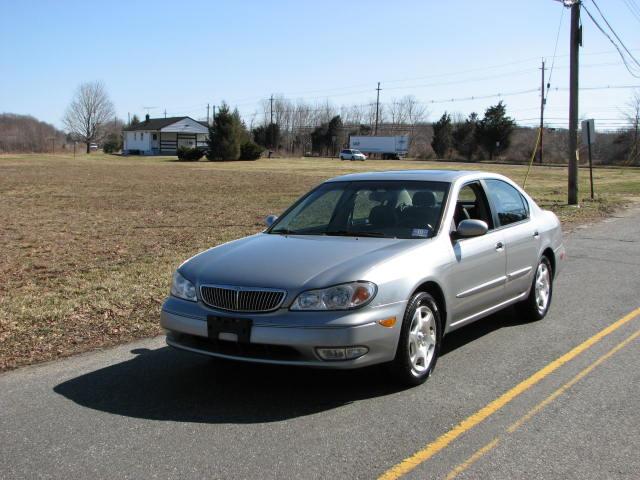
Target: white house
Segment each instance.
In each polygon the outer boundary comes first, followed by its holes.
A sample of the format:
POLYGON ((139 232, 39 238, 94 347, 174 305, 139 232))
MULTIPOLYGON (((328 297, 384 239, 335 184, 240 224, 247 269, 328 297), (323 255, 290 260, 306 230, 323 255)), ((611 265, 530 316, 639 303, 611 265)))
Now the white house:
POLYGON ((148 114, 144 121, 124 129, 123 153, 127 154, 134 153, 145 155, 158 155, 162 154, 175 155, 179 147, 183 146, 192 148, 197 147, 205 148, 208 135, 207 123, 199 122, 189 117, 149 118, 148 114))

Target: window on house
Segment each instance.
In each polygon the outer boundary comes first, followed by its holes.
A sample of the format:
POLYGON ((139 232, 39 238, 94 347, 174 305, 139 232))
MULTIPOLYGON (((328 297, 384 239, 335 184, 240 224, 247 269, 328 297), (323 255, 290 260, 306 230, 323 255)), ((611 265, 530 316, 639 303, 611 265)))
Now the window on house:
POLYGON ((154 133, 152 136, 152 138, 154 141, 157 140, 157 134, 154 133))

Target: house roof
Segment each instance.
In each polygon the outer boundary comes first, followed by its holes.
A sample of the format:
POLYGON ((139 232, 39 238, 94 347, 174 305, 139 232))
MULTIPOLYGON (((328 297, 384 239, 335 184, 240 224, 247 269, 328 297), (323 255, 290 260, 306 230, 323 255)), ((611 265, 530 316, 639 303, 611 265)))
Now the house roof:
MULTIPOLYGON (((159 130, 175 123, 179 121, 188 118, 192 118, 187 116, 183 116, 179 117, 153 118, 141 122, 123 129, 125 131, 138 131, 142 130, 145 131, 152 130, 150 131, 159 130)), ((207 123, 198 121, 191 119, 204 126, 208 127, 207 123)))

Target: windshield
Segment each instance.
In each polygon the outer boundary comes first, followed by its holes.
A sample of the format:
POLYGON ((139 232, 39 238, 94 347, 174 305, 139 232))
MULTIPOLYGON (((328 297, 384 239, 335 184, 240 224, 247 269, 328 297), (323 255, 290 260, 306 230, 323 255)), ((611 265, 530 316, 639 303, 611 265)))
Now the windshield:
POLYGON ((361 181, 359 182, 330 182, 322 185, 305 196, 280 217, 267 232, 273 234, 364 236, 392 238, 430 238, 438 232, 442 212, 449 188, 449 183, 420 181, 361 181))

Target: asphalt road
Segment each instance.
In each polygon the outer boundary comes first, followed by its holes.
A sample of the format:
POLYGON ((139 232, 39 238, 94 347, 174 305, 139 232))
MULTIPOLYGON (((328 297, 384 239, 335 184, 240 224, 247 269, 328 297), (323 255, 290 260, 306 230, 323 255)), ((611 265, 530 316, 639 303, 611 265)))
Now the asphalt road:
POLYGON ((399 463, 407 478, 559 478, 640 478, 640 335, 640 315, 628 318, 584 347, 583 342, 640 307, 640 211, 634 210, 567 235, 568 262, 556 284, 554 302, 545 321, 521 324, 511 309, 449 335, 433 376, 421 387, 403 390, 385 382, 376 369, 356 372, 332 372, 247 365, 219 368, 206 358, 170 350, 158 338, 0 375, 0 478, 377 478, 399 463), (546 375, 497 406, 495 400, 546 366, 546 375), (582 351, 563 363, 551 363, 582 343, 582 351), (435 445, 438 449, 433 455, 423 454, 435 445), (402 461, 418 452, 411 464, 402 461))

